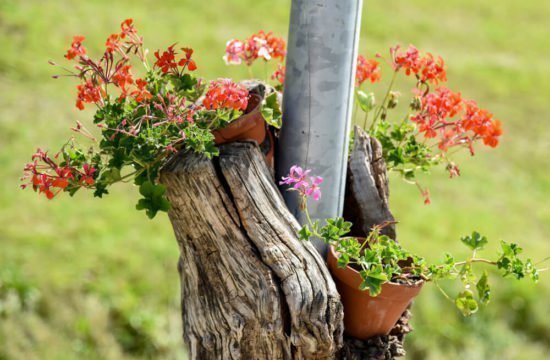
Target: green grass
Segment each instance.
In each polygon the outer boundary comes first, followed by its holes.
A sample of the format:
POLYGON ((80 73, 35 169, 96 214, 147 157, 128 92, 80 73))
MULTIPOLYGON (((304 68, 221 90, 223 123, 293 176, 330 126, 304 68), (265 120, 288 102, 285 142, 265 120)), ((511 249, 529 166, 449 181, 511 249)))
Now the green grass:
MULTIPOLYGON (((73 33, 87 35, 90 52, 98 52, 106 37, 124 18, 133 17, 150 50, 177 42, 195 47, 200 71, 205 77, 227 76, 245 78, 246 69, 225 67, 221 58, 226 40, 264 29, 287 35, 290 1, 221 0, 201 1, 75 1, 4 0, 0 4, 0 163, 3 181, 0 192, 0 313, 8 313, 0 318, 0 359, 90 359, 177 358, 185 356, 180 340, 179 287, 176 270, 178 249, 166 215, 151 221, 133 209, 138 194, 132 186, 116 185, 107 198, 99 200, 84 192, 49 202, 31 192, 17 190, 22 167, 36 147, 57 149, 70 134, 68 128, 76 120, 88 121, 92 113, 74 109, 75 83, 70 79, 50 80, 56 70, 46 63, 50 58, 60 62, 73 33)), ((479 152, 474 158, 460 157, 462 177, 451 180, 440 170, 423 180, 432 192, 432 206, 424 206, 415 188, 392 177, 392 208, 400 222, 399 238, 407 247, 436 261, 446 251, 465 255, 457 238, 474 229, 488 235, 495 246, 500 238, 520 242, 535 259, 550 254, 550 214, 550 179, 547 174, 549 96, 550 46, 545 31, 550 5, 541 1, 504 2, 465 0, 427 0, 409 1, 389 0, 382 2, 366 1, 363 17, 361 53, 371 56, 398 42, 442 54, 449 67, 449 85, 493 111, 504 123, 505 135, 499 149, 479 152)), ((413 324, 416 329, 407 342, 410 359, 542 359, 550 350, 550 280, 544 275, 538 286, 527 283, 496 281, 492 305, 472 318, 464 319, 429 285, 415 303, 413 324)))

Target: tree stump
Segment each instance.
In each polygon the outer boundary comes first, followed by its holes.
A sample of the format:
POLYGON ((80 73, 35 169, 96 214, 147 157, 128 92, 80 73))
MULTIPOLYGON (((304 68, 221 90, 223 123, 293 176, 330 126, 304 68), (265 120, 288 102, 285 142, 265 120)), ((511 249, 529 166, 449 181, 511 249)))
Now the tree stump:
MULTIPOLYGON (((409 331, 407 313, 390 335, 362 341, 343 336, 343 311, 337 290, 325 263, 311 243, 298 240, 299 225, 287 209, 262 155, 255 143, 242 142, 221 146, 219 158, 210 159, 188 152, 181 152, 162 169, 161 180, 167 187, 167 195, 172 205, 169 215, 180 248, 179 269, 181 285, 183 331, 191 359, 389 359, 403 355, 403 336, 409 331)), ((383 179, 385 168, 383 161, 375 166, 380 175, 373 176, 373 146, 363 146, 371 141, 365 133, 356 131, 356 143, 350 159, 350 192, 345 202, 354 201, 353 220, 361 222, 357 236, 363 235, 367 225, 373 218, 370 204, 359 206, 359 202, 370 201, 377 198, 387 207, 387 179, 385 185, 377 187, 375 178, 383 179), (371 184, 362 191, 377 192, 366 197, 359 188, 365 183, 371 184), (362 179, 366 173, 365 166, 369 168, 371 179, 362 179)))
POLYGON ((332 358, 341 346, 343 327, 343 313, 338 293, 323 260, 310 243, 298 241, 299 225, 287 209, 260 152, 254 143, 236 143, 221 147, 220 157, 212 160, 190 153, 181 154, 164 167, 160 180, 167 185, 167 195, 172 204, 169 214, 180 249, 179 269, 181 280, 182 312, 184 336, 192 359, 315 359, 332 358))

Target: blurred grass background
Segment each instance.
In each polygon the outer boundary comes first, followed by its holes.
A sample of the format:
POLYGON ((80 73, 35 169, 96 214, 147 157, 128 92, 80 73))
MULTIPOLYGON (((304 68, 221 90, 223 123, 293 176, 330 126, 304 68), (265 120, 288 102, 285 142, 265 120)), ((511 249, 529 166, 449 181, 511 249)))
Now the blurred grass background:
MULTIPOLYGON (((1 0, 0 11, 0 166, 4 180, 0 188, 0 359, 170 359, 186 357, 180 340, 179 293, 176 265, 178 251, 169 221, 164 214, 151 221, 133 209, 137 191, 129 185, 118 185, 101 201, 82 191, 72 199, 64 195, 50 202, 30 191, 18 191, 20 170, 37 146, 56 150, 70 134, 68 128, 75 120, 90 121, 91 112, 79 112, 74 106, 75 82, 70 79, 50 80, 56 70, 46 63, 50 58, 64 64, 63 55, 74 34, 86 34, 89 53, 98 54, 109 34, 116 31, 121 20, 132 16, 150 51, 177 43, 194 47, 201 74, 209 78, 223 76, 246 78, 246 69, 225 66, 221 58, 226 39, 244 37, 260 29, 271 30, 286 37, 291 0, 212 0, 208 1, 168 0, 77 1, 1 0)), ((448 63, 449 86, 476 100, 503 121, 505 133, 501 146, 495 150, 481 150, 475 157, 459 156, 463 176, 450 181, 442 170, 422 180, 431 189, 432 205, 424 206, 416 188, 392 177, 392 208, 400 221, 399 238, 410 249, 437 261, 447 250, 458 256, 468 256, 457 238, 475 229, 489 236, 494 250, 500 239, 519 242, 535 260, 550 254, 550 179, 548 175, 550 70, 547 22, 550 15, 550 5, 542 0, 504 1, 449 0, 365 1, 360 53, 371 56, 397 43, 413 45, 442 55, 448 63)), ((537 286, 527 282, 495 281, 492 304, 471 318, 465 319, 429 285, 414 304, 414 332, 407 341, 408 359, 547 359, 550 349, 550 281, 545 273, 537 286)))

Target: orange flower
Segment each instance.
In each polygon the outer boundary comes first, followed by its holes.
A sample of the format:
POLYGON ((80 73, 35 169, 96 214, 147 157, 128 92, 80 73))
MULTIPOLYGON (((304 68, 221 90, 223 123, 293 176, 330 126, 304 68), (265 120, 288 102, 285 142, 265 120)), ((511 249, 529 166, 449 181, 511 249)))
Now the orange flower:
POLYGON ((136 80, 136 82, 137 90, 133 91, 131 94, 135 99, 138 102, 146 101, 151 99, 152 98, 152 94, 146 89, 147 84, 148 84, 146 80, 140 78, 136 80))
POLYGON ((121 47, 120 36, 119 34, 112 34, 107 38, 106 43, 106 51, 110 53, 114 52, 115 51, 120 50, 121 47))
POLYGON ((193 71, 197 69, 197 66, 194 60, 191 58, 194 51, 193 49, 189 48, 182 48, 181 50, 185 53, 185 57, 180 60, 178 64, 178 65, 183 67, 185 69, 186 66, 189 71, 193 71))
POLYGON ((380 81, 381 77, 379 62, 373 59, 366 59, 361 55, 359 55, 357 60, 356 81, 356 85, 359 86, 368 79, 372 83, 380 81))
POLYGON ((399 70, 400 68, 404 68, 406 75, 414 74, 416 75, 420 71, 421 63, 419 52, 413 45, 409 45, 409 47, 405 53, 403 54, 398 53, 400 46, 398 45, 393 48, 390 48, 390 53, 392 57, 393 65, 395 71, 399 70))
POLYGON ((164 51, 161 55, 158 49, 153 55, 158 59, 153 66, 160 68, 163 73, 168 73, 170 70, 177 69, 177 64, 175 60, 175 56, 176 54, 173 48, 174 48, 175 44, 173 44, 164 51))
POLYGON ((483 138, 483 140, 484 144, 493 148, 494 148, 498 145, 499 141, 499 137, 503 134, 501 123, 499 120, 492 120, 491 125, 488 130, 486 135, 483 138))
POLYGON ((121 29, 120 38, 124 39, 125 38, 134 34, 137 34, 137 30, 134 28, 133 23, 133 19, 130 18, 125 20, 121 23, 121 29))
POLYGON ((73 36, 73 41, 70 48, 68 49, 67 53, 64 57, 68 59, 69 60, 71 60, 78 56, 82 56, 86 54, 86 49, 82 44, 86 37, 82 36, 73 36))
POLYGON ((216 81, 212 81, 203 101, 203 104, 206 109, 212 110, 223 109, 246 110, 248 103, 248 98, 249 92, 242 84, 238 84, 229 79, 220 79, 216 81))
POLYGON ((132 75, 130 72, 131 68, 131 65, 126 65, 117 69, 115 73, 112 78, 112 82, 116 85, 123 89, 125 88, 127 84, 133 84, 134 82, 132 75))
POLYGON ((433 84, 438 84, 439 82, 443 82, 447 81, 444 60, 439 56, 436 60, 431 53, 427 53, 421 60, 421 64, 420 79, 423 82, 430 82, 433 84))
POLYGON ((101 101, 103 96, 105 95, 105 91, 102 89, 101 84, 95 84, 92 80, 88 79, 85 83, 77 86, 78 92, 77 98, 76 105, 80 110, 84 110, 84 103, 97 103, 101 101))

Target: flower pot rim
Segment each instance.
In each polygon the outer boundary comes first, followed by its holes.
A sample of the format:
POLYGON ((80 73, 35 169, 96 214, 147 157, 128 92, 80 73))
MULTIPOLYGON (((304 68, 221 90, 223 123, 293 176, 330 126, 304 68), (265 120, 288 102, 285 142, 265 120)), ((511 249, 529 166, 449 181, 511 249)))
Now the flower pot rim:
MULTIPOLYGON (((397 287, 406 288, 418 288, 423 286, 426 281, 421 279, 411 284, 407 283, 406 284, 398 283, 390 281, 386 282, 381 286, 385 287, 392 287, 399 288, 397 287)), ((354 274, 351 276, 360 278, 360 272, 353 268, 348 265, 344 268, 337 268, 340 270, 344 270, 354 274)), ((335 249, 333 245, 329 245, 329 251, 334 258, 337 259, 339 258, 339 253, 335 249)), ((357 237, 351 236, 345 238, 352 238, 361 239, 365 240, 367 238, 361 237, 357 237)), ((351 285, 346 279, 342 278, 341 280, 351 285)))

